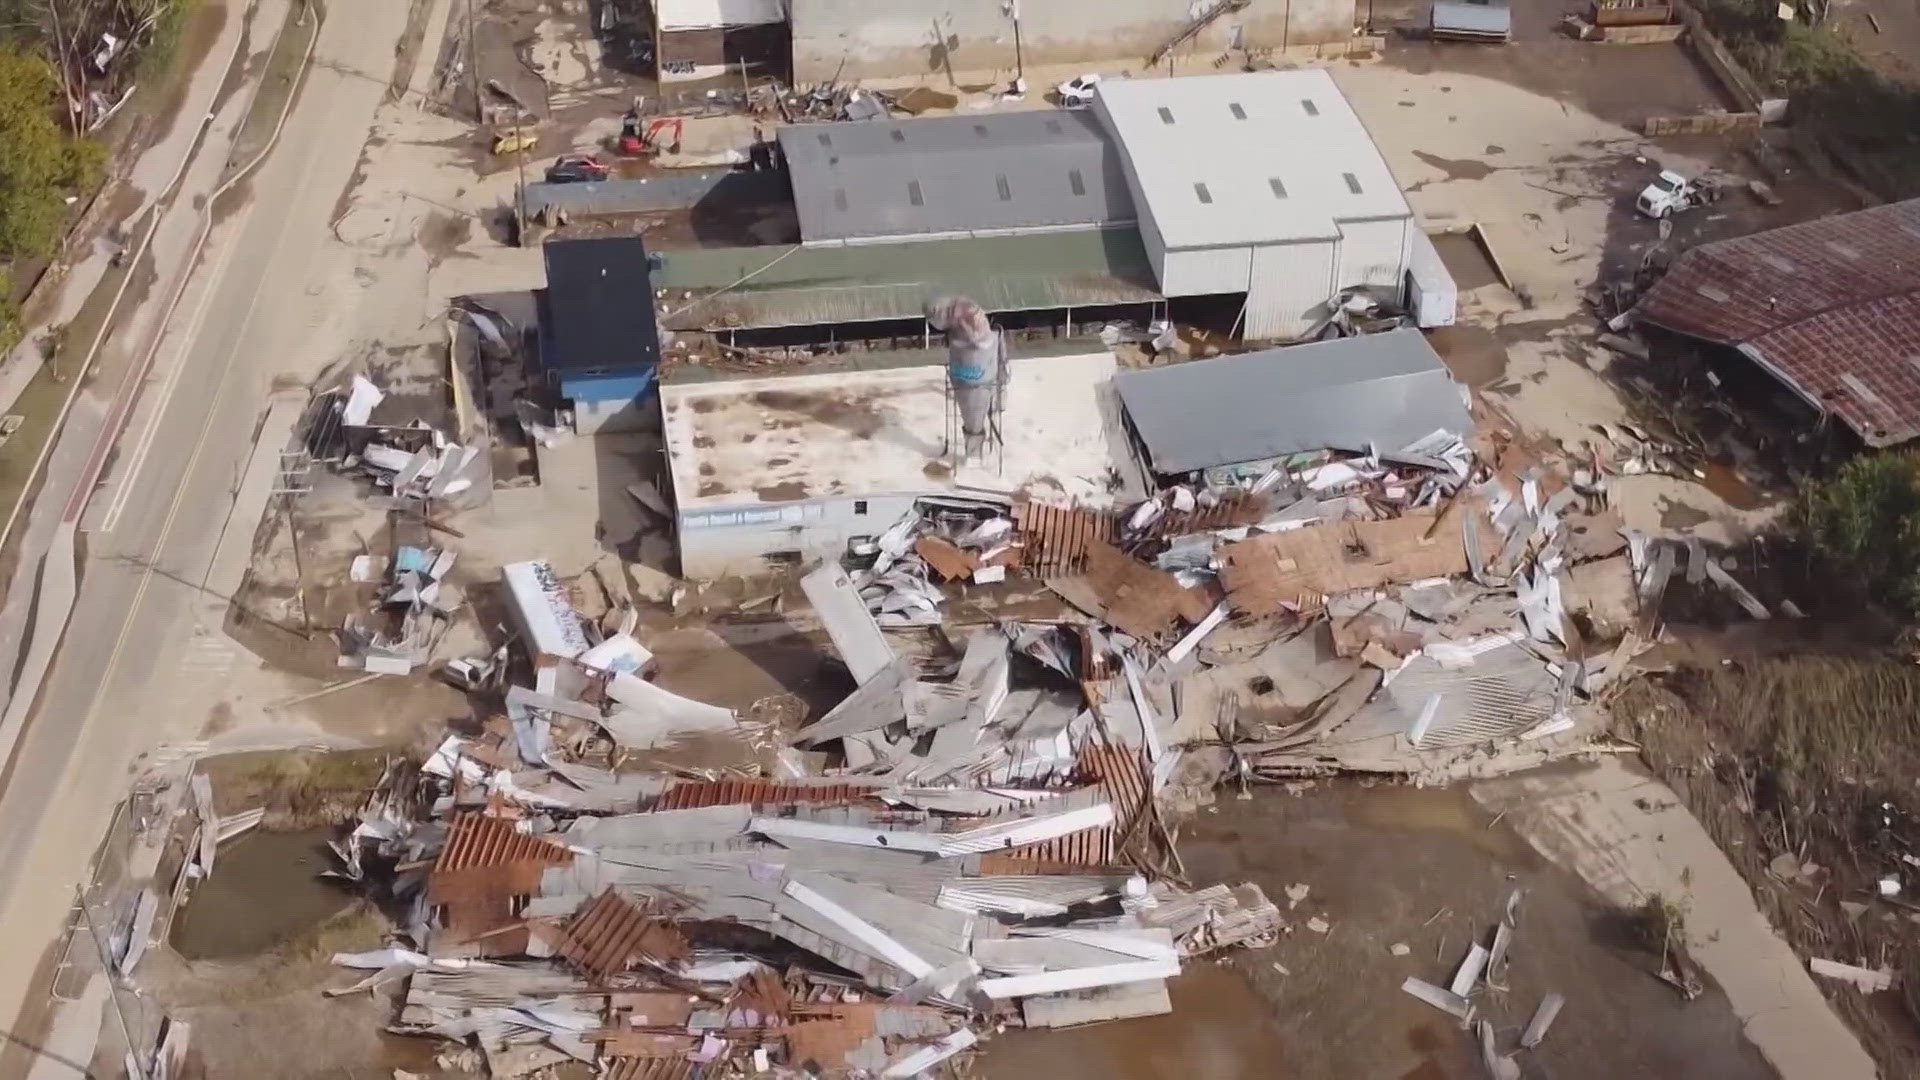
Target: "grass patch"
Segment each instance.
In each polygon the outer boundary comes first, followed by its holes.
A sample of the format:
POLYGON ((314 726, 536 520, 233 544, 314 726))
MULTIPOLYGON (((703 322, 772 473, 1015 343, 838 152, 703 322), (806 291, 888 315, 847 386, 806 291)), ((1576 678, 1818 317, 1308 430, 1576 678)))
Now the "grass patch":
POLYGON ((275 955, 285 962, 293 964, 316 963, 330 963, 334 953, 367 951, 380 947, 385 941, 390 928, 389 922, 372 902, 361 899, 337 914, 275 948, 275 955))
POLYGON ((351 821, 395 754, 388 749, 340 751, 309 750, 244 752, 207 759, 199 765, 212 781, 217 812, 228 815, 260 806, 267 810, 266 826, 276 829, 296 829, 351 821))
MULTIPOLYGON (((1623 687, 1611 704, 1614 716, 1641 745, 1643 757, 1681 798, 1749 884, 1764 915, 1803 956, 1865 957, 1920 979, 1920 947, 1903 906, 1878 900, 1877 880, 1891 874, 1913 882, 1904 856, 1920 849, 1920 667, 1900 661, 1845 658, 1796 658, 1675 672, 1637 679, 1623 687), (1771 871, 1771 860, 1783 854, 1816 867, 1813 882, 1784 880, 1771 871), (1842 902, 1868 905, 1865 913, 1843 909, 1842 902)), ((1912 1035, 1920 1014, 1920 995, 1902 987, 1898 1009, 1888 995, 1832 994, 1829 1000, 1858 1033, 1887 1076, 1920 1076, 1920 1041, 1912 1035)))
POLYGON ((151 83, 164 78, 178 52, 188 20, 200 4, 200 0, 172 0, 155 24, 148 42, 141 49, 136 68, 137 82, 151 83))
POLYGON ((1816 828, 1846 828, 1848 821, 1832 816, 1842 806, 1852 814, 1888 798, 1914 802, 1913 778, 1920 775, 1920 669, 1904 664, 1833 658, 1793 658, 1748 666, 1683 671, 1659 681, 1640 680, 1623 689, 1619 705, 1621 715, 1632 718, 1650 745, 1695 734, 1676 728, 1697 717, 1721 752, 1735 756, 1758 780, 1754 809, 1797 817, 1816 816, 1806 824, 1816 828))
POLYGON ((1766 91, 1790 98, 1794 124, 1825 139, 1841 142, 1850 150, 1850 163, 1863 173, 1861 179, 1890 199, 1920 194, 1920 88, 1886 77, 1873 68, 1848 39, 1833 28, 1783 22, 1776 17, 1774 0, 1705 0, 1700 5, 1701 16, 1766 91))

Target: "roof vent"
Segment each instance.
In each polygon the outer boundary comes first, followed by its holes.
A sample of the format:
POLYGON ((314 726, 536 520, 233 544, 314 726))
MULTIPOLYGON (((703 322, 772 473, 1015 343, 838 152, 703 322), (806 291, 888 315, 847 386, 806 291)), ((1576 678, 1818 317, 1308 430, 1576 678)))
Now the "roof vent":
POLYGON ((1695 291, 1704 298, 1719 303, 1725 303, 1731 300, 1730 294, 1712 284, 1702 283, 1695 286, 1695 291))
POLYGON ((1346 184, 1350 192, 1357 195, 1362 193, 1362 187, 1359 179, 1354 173, 1342 173, 1346 184))
POLYGON ((1281 179, 1277 177, 1270 177, 1269 182, 1271 190, 1276 198, 1286 198, 1288 193, 1281 179))
POLYGON ((1000 201, 1011 201, 1011 194, 1009 182, 1005 175, 998 175, 996 178, 996 185, 1000 201))
POLYGON ((1304 111, 1308 116, 1319 116, 1319 110, 1315 102, 1310 99, 1301 99, 1301 104, 1304 111))
POLYGON ((1233 117, 1238 120, 1243 120, 1247 119, 1246 112, 1238 102, 1229 103, 1229 109, 1233 117))
POLYGON ((1086 189, 1081 171, 1077 169, 1071 169, 1068 174, 1069 185, 1073 195, 1082 196, 1086 194, 1086 189))
POLYGON ((1213 202, 1210 192, 1205 183, 1197 182, 1192 186, 1199 201, 1204 204, 1210 204, 1213 202))
POLYGON ((917 180, 910 180, 907 185, 909 201, 915 207, 924 205, 921 183, 917 180))
POLYGON ((1164 124, 1171 125, 1175 122, 1171 111, 1168 107, 1160 106, 1157 111, 1160 118, 1164 124))

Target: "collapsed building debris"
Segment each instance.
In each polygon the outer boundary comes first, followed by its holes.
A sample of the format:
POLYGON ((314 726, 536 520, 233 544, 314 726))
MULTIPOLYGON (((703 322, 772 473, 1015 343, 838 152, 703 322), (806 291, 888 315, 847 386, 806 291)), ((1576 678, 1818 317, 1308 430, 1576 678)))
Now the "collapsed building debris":
MULTIPOLYGON (((980 632, 947 682, 931 682, 892 652, 843 574, 830 567, 810 578, 849 661, 878 705, 856 722, 828 716, 795 734, 793 742, 847 741, 915 715, 926 753, 876 737, 870 772, 764 780, 676 778, 664 772, 598 772, 581 762, 580 741, 551 734, 575 720, 626 746, 628 726, 709 734, 733 714, 668 694, 629 670, 593 670, 594 644, 572 657, 527 645, 539 688, 508 687, 509 733, 449 737, 417 771, 390 770, 338 854, 359 881, 376 865, 395 868, 383 888, 412 907, 397 947, 334 959, 359 973, 342 994, 407 982, 393 1031, 472 1043, 494 1076, 513 1076, 574 1059, 616 1074, 653 1061, 762 1072, 776 1066, 823 1075, 914 1076, 972 1047, 993 1024, 1043 1027, 1171 1011, 1165 985, 1191 956, 1274 941, 1282 916, 1254 885, 1185 891, 1151 869, 1166 858, 1138 721, 1130 731, 1025 688, 1008 689, 1011 650, 1052 656, 1032 633, 980 632), (615 799, 588 798, 595 786, 619 788, 615 799)), ((564 627, 569 615, 550 590, 532 589, 521 603, 564 627)))

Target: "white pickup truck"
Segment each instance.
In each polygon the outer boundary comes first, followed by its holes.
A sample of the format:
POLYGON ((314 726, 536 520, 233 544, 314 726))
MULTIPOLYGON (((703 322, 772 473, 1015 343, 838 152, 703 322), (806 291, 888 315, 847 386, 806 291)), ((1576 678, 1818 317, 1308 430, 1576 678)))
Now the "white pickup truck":
POLYGON ((1717 184, 1707 178, 1689 179, 1669 170, 1664 170, 1638 194, 1635 205, 1640 214, 1656 219, 1665 218, 1676 212, 1712 203, 1718 196, 1717 184))

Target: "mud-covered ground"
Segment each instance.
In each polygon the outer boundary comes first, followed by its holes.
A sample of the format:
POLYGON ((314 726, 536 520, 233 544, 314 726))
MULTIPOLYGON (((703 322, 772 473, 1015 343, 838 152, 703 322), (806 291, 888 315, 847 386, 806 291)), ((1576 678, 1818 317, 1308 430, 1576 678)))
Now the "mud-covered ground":
POLYGON ((1190 1077, 1374 1077, 1407 1080, 1478 1080, 1485 1075, 1476 1044, 1450 1017, 1399 991, 1407 975, 1444 985, 1474 940, 1485 942, 1514 890, 1522 892, 1504 992, 1480 991, 1477 1007, 1509 1049, 1545 992, 1558 991, 1568 1002, 1541 1048, 1519 1055, 1525 1075, 1569 1080, 1683 1076, 1716 1080, 1776 1075, 1741 1033, 1741 1025, 1716 987, 1689 1003, 1650 973, 1655 958, 1641 947, 1629 920, 1571 874, 1540 858, 1523 839, 1477 806, 1464 787, 1428 789, 1336 779, 1317 783, 1297 795, 1278 788, 1259 789, 1246 801, 1228 794, 1181 829, 1184 861, 1195 882, 1253 880, 1282 907, 1290 929, 1278 945, 1192 966, 1173 986, 1174 1015, 1059 1032, 1015 1032, 992 1043, 981 1072, 994 1080, 1030 1077, 1184 1080, 1190 1077), (1288 887, 1305 884, 1307 897, 1289 910, 1288 887), (1329 926, 1323 934, 1308 928, 1315 917, 1329 926))

